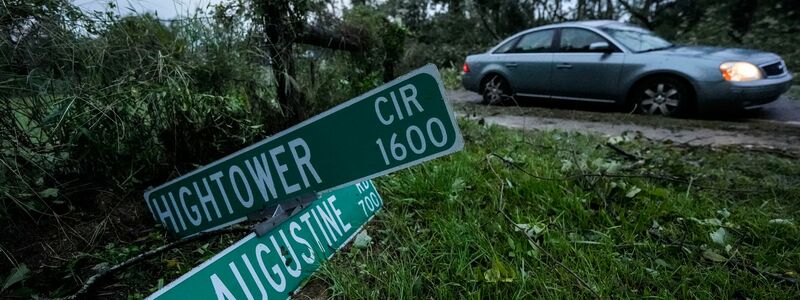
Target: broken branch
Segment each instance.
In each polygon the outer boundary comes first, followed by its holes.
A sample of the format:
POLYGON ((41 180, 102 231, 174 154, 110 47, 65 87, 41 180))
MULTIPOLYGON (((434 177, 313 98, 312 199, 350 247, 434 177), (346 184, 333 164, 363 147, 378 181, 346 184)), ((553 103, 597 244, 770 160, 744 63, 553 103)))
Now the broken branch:
POLYGON ((161 254, 169 250, 188 244, 225 234, 242 233, 252 231, 252 228, 238 225, 227 228, 213 231, 203 232, 193 236, 184 239, 178 240, 140 254, 129 259, 123 262, 101 271, 87 279, 84 284, 75 294, 60 298, 56 298, 52 300, 63 300, 84 299, 89 298, 90 294, 94 287, 99 281, 124 270, 136 264, 161 254))

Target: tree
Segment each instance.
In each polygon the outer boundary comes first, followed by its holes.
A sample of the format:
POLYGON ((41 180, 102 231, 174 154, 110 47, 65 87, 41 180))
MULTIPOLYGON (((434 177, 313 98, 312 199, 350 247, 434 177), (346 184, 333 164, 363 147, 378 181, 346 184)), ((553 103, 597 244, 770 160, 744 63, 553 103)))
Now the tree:
POLYGON ((268 61, 273 71, 278 101, 293 122, 298 122, 308 118, 310 107, 308 100, 295 81, 296 76, 295 63, 293 55, 294 44, 302 43, 326 48, 349 51, 360 51, 364 48, 357 34, 344 34, 309 25, 307 23, 308 14, 315 3, 306 0, 288 1, 254 0, 253 5, 257 22, 261 27, 264 33, 263 43, 269 55, 268 61))

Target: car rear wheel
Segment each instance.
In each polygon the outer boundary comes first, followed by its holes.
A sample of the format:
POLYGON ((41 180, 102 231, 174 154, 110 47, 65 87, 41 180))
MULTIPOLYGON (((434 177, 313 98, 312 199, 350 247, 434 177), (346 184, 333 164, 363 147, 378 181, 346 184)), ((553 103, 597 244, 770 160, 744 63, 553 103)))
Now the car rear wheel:
POLYGON ((634 94, 637 98, 638 102, 638 109, 641 113, 653 115, 674 116, 683 112, 687 103, 691 96, 691 90, 686 83, 674 78, 668 77, 660 77, 647 80, 638 87, 634 94))
POLYGON ((491 75, 490 79, 485 82, 483 89, 483 98, 482 103, 488 105, 500 104, 507 99, 511 97, 512 92, 510 86, 506 80, 500 76, 496 75, 491 75))

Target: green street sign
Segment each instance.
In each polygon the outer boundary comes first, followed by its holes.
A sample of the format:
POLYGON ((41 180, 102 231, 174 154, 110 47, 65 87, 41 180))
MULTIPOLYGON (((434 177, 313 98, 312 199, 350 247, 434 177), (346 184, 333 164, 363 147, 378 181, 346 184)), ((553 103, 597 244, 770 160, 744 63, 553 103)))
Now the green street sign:
POLYGON ((155 219, 176 235, 183 237, 243 221, 247 215, 308 194, 320 193, 376 177, 463 149, 463 140, 452 111, 445 99, 444 89, 437 67, 429 64, 266 139, 146 192, 144 198, 155 219))
POLYGON ((382 206, 382 200, 371 181, 364 181, 323 195, 307 207, 276 227, 266 234, 259 237, 253 232, 147 298, 149 300, 188 299, 198 300, 207 299, 285 299, 305 281, 320 265, 348 242, 359 230, 382 206))

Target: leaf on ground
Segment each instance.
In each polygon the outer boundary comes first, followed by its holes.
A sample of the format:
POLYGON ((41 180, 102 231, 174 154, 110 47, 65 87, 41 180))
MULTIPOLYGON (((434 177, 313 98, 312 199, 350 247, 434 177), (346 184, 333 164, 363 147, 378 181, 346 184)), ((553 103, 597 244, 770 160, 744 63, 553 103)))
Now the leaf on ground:
POLYGON ((3 284, 2 289, 0 289, 0 292, 4 291, 11 286, 25 279, 30 272, 29 268, 25 264, 21 264, 13 269, 11 273, 5 280, 3 284))
POLYGON ((500 261, 496 260, 492 263, 492 268, 484 271, 484 279, 488 282, 495 283, 506 282, 506 283, 514 281, 514 271, 510 269, 507 265, 500 261))
POLYGON ((725 244, 725 240, 727 235, 727 231, 723 228, 721 227, 717 230, 709 234, 712 241, 717 244, 724 246, 725 244))
POLYGON ((451 185, 451 189, 449 193, 454 194, 461 192, 467 188, 466 182, 461 178, 456 178, 451 185))
POLYGON ((717 212, 723 219, 727 218, 732 214, 726 209, 728 208, 724 208, 720 210, 717 210, 717 212))
POLYGON ((629 198, 633 198, 639 193, 642 191, 641 189, 635 186, 634 186, 626 193, 626 197, 629 198))
POLYGON ((651 227, 651 229, 656 230, 661 230, 664 228, 655 220, 653 220, 651 227))
POLYGON ((499 281, 501 276, 499 270, 492 268, 493 269, 489 269, 484 272, 484 278, 487 282, 494 283, 498 282, 499 281))
POLYGON ((609 137, 607 141, 610 144, 615 145, 621 142, 625 141, 625 137, 621 136, 611 136, 613 137, 609 137))
POLYGON ((793 219, 772 219, 767 223, 771 224, 786 225, 790 225, 790 226, 794 224, 793 221, 793 219))
POLYGON ((353 247, 361 249, 367 248, 372 242, 372 238, 368 234, 366 230, 362 230, 356 237, 353 243, 353 247))
POLYGON ((164 261, 166 263, 166 267, 169 268, 177 268, 179 264, 178 260, 173 258, 174 259, 168 259, 164 261))
POLYGON ((528 237, 534 238, 538 236, 544 231, 546 227, 542 224, 515 224, 514 230, 518 232, 521 231, 525 233, 528 237))
POLYGON ((716 262, 725 262, 728 260, 723 256, 710 249, 706 249, 703 253, 703 257, 709 260, 716 262))
POLYGON ((610 161, 606 166, 605 164, 605 169, 606 173, 611 174, 616 173, 622 168, 622 164, 620 162, 616 161, 610 161))
POLYGON ((566 160, 562 159, 561 161, 561 163, 562 161, 561 172, 565 172, 569 171, 573 168, 573 164, 570 160, 566 160))
POLYGON ((58 196, 59 190, 60 189, 54 188, 48 188, 44 190, 40 192, 39 191, 39 195, 44 198, 54 198, 58 196))

